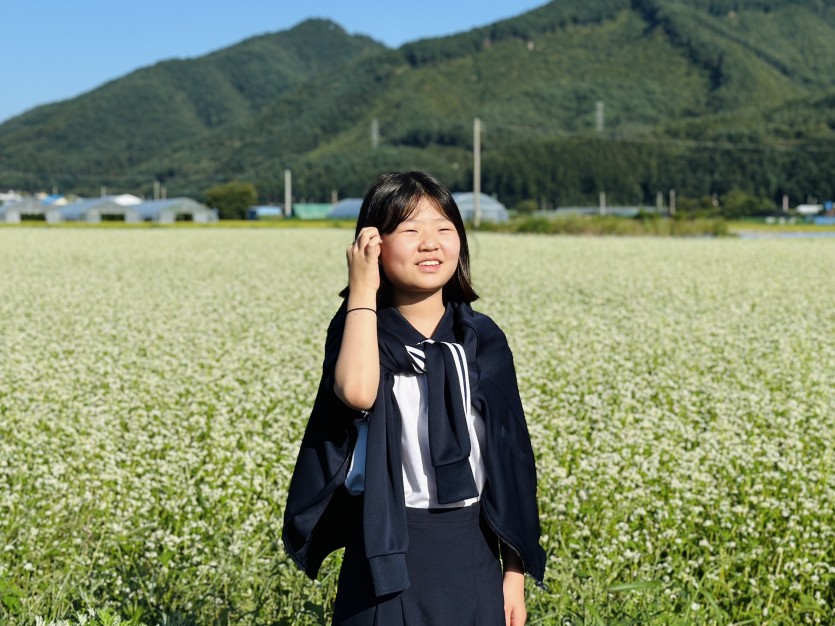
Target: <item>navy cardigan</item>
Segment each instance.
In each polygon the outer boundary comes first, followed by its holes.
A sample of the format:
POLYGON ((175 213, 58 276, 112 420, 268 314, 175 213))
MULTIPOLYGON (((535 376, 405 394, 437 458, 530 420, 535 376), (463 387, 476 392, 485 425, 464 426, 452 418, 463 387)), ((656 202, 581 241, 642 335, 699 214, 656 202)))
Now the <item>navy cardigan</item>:
MULTIPOLYGON (((477 337, 475 362, 471 372, 472 403, 485 423, 486 442, 484 460, 487 479, 481 497, 481 507, 486 520, 499 539, 519 555, 526 572, 542 587, 545 567, 545 552, 539 544, 540 528, 536 499, 536 473, 534 457, 519 394, 512 355, 503 332, 488 316, 472 311, 466 319, 477 337)), ((334 370, 341 343, 345 316, 344 303, 328 327, 322 377, 303 439, 290 485, 285 511, 282 537, 287 552, 309 577, 315 579, 325 557, 333 551, 345 546, 350 525, 347 513, 352 509, 351 497, 344 487, 356 431, 352 424, 362 417, 360 412, 347 407, 334 393, 334 370)))

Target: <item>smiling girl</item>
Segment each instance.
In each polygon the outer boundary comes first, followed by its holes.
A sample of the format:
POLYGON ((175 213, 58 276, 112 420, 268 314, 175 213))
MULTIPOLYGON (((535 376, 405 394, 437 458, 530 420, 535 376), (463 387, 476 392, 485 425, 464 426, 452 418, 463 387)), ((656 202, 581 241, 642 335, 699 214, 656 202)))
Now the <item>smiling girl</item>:
POLYGON ((478 297, 471 285, 466 234, 460 213, 448 190, 424 172, 382 174, 366 194, 358 218, 355 241, 347 249, 349 285, 342 293, 344 301, 328 328, 322 378, 291 482, 284 518, 283 540, 290 556, 313 579, 326 555, 345 545, 332 623, 341 625, 482 626, 525 624, 524 573, 542 585, 545 557, 540 545, 534 458, 519 396, 512 356, 504 334, 489 317, 473 311, 469 304, 478 297))

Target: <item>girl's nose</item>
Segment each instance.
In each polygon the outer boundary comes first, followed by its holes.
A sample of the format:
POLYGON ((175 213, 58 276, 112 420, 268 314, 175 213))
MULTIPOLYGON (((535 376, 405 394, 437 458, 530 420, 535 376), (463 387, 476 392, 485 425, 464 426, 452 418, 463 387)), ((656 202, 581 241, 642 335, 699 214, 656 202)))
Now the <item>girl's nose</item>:
POLYGON ((420 250, 434 250, 438 248, 437 239, 432 234, 428 234, 421 238, 420 247, 419 245, 420 250))

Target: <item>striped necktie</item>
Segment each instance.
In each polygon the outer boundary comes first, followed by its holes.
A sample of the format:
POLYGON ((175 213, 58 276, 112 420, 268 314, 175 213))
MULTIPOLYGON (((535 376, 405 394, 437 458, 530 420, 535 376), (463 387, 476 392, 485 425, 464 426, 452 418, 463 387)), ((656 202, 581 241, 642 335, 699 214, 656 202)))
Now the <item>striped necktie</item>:
POLYGON ((469 374, 465 352, 460 344, 448 342, 438 342, 428 339, 418 344, 423 347, 405 346, 415 371, 426 375, 428 394, 428 430, 431 461, 436 473, 436 489, 439 504, 447 504, 479 496, 469 461, 471 446, 467 418, 471 410, 471 402, 469 374))

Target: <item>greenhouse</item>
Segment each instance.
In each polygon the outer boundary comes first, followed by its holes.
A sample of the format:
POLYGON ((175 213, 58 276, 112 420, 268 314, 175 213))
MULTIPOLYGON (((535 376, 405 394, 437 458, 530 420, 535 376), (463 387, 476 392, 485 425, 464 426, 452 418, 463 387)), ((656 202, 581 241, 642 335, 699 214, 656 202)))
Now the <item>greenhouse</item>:
POLYGON ((120 205, 125 206, 131 206, 139 204, 143 202, 142 198, 132 194, 116 194, 114 195, 110 195, 102 196, 103 199, 107 199, 112 201, 120 205))
POLYGON ((328 214, 328 218, 339 219, 357 219, 363 201, 362 198, 345 198, 336 203, 328 214))
MULTIPOLYGON (((482 221, 493 222, 507 222, 509 218, 506 207, 500 202, 492 197, 482 193, 479 196, 479 201, 482 221)), ((474 194, 470 192, 459 192, 453 194, 453 198, 458 206, 464 221, 472 221, 474 214, 474 194)))
POLYGON ((16 202, 0 205, 0 222, 10 223, 15 224, 28 219, 43 220, 49 223, 55 223, 63 221, 58 207, 48 206, 43 204, 33 197, 25 197, 21 200, 16 202))
POLYGON ((130 223, 135 223, 143 221, 141 217, 134 207, 120 204, 109 198, 95 198, 71 203, 59 208, 62 219, 66 221, 80 221, 92 223, 98 223, 105 219, 113 219, 130 223))
POLYGON ((163 223, 173 223, 177 221, 192 221, 196 223, 205 223, 216 222, 218 218, 217 213, 205 205, 186 197, 175 198, 149 201, 130 207, 138 213, 142 220, 163 223))

